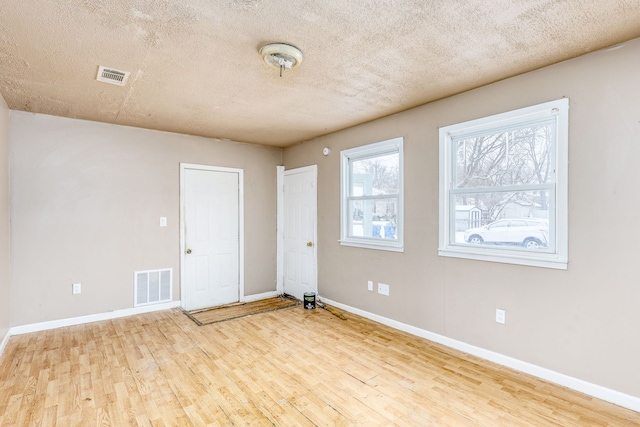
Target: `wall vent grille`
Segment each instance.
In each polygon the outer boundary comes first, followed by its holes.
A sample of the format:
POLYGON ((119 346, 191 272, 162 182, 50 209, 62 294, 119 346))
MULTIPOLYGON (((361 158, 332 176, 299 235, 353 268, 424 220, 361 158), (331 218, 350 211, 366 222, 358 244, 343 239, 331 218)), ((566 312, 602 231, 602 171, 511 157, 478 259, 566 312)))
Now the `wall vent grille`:
POLYGON ((137 271, 134 274, 135 278, 134 291, 134 306, 139 306, 167 302, 171 301, 172 295, 172 269, 168 269, 137 271))
POLYGON ((98 71, 97 80, 103 82, 123 86, 125 85, 130 74, 130 72, 127 72, 105 67, 104 66, 100 66, 98 71))

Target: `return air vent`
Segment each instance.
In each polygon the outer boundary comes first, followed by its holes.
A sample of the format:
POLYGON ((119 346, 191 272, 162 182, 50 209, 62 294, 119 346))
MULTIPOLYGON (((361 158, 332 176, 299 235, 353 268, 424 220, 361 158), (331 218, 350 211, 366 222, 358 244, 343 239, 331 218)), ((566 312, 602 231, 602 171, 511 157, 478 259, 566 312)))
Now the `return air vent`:
POLYGON ((139 306, 167 302, 171 301, 172 295, 172 269, 157 270, 139 271, 135 272, 135 297, 134 306, 139 306))
POLYGON ((130 74, 130 72, 126 72, 109 68, 103 67, 105 66, 100 66, 98 71, 97 80, 103 82, 121 86, 125 85, 130 74))

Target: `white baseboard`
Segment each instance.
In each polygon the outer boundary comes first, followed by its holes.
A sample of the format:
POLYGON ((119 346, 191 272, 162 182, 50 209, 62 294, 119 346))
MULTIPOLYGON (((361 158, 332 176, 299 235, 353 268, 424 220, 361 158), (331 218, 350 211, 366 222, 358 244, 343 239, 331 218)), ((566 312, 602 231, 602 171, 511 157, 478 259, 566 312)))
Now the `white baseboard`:
POLYGON ((640 413, 640 397, 630 395, 560 373, 517 359, 459 341, 391 319, 358 309, 320 296, 320 300, 328 304, 388 326, 426 339, 446 346, 531 375, 617 405, 640 413))
POLYGON ((132 308, 116 310, 109 312, 95 314, 71 318, 57 320, 19 326, 13 327, 9 330, 9 336, 41 331, 62 327, 70 326, 130 316, 145 313, 175 308, 180 306, 180 301, 172 301, 167 303, 155 304, 132 308))
POLYGON ((0 343, 0 357, 1 357, 8 342, 8 341, 11 336, 11 331, 9 328, 6 333, 1 342, 0 343))
POLYGON ((277 297, 279 294, 275 291, 271 291, 263 293, 259 294, 255 294, 246 296, 243 297, 242 302, 251 302, 260 300, 265 299, 277 297))

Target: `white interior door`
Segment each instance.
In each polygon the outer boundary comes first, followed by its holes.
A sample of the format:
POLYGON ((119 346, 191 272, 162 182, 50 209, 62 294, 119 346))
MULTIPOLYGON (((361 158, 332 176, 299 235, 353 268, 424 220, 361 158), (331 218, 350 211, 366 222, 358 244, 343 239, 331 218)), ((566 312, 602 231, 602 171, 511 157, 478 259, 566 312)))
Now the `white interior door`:
POLYGON ((241 171, 222 168, 200 169, 183 165, 182 170, 182 246, 183 250, 182 303, 186 311, 229 304, 240 300, 240 200, 241 171))
POLYGON ((317 252, 316 248, 317 234, 317 166, 313 166, 290 170, 284 172, 284 218, 283 249, 284 255, 283 264, 283 292, 302 300, 305 292, 317 292, 317 252))

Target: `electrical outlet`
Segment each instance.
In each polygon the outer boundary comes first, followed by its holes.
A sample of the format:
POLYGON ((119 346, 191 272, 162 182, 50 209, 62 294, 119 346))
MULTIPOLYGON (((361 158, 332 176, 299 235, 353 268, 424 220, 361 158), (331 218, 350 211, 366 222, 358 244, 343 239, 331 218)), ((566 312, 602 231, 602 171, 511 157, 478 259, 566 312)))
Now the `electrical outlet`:
POLYGON ((506 311, 502 309, 496 309, 496 322, 501 324, 505 324, 506 322, 506 311))
POLYGON ((81 292, 81 283, 74 283, 72 286, 72 294, 80 294, 81 292))
POLYGON ((165 217, 160 217, 160 227, 166 227, 167 225, 167 218, 165 217))
POLYGON ((368 291, 373 291, 373 281, 368 281, 367 287, 368 285, 368 291))
POLYGON ((378 283, 378 293, 384 295, 389 296, 389 285, 381 283, 378 283))

